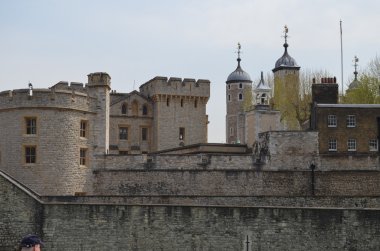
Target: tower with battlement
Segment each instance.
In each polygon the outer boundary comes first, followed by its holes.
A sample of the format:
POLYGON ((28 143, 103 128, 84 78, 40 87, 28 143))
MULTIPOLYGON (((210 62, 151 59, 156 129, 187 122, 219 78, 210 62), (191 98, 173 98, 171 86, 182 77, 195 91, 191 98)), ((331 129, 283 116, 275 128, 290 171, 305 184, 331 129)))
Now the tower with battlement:
POLYGON ((103 72, 96 72, 88 75, 88 83, 87 85, 89 94, 96 98, 96 114, 94 120, 93 131, 95 144, 94 147, 94 153, 99 154, 107 154, 109 150, 109 137, 110 115, 110 82, 111 78, 107 73, 103 72))
POLYGON ((140 93, 153 101, 153 129, 152 150, 156 151, 199 143, 207 143, 207 130, 208 118, 206 114, 206 107, 210 94, 210 81, 206 80, 184 79, 178 78, 156 77, 140 86, 140 93))

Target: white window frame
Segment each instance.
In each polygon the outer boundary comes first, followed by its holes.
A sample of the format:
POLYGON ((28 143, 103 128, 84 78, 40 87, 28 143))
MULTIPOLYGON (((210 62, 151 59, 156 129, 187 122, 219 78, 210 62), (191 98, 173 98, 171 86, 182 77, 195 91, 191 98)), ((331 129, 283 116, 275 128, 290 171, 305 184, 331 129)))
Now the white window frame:
POLYGON ((378 140, 376 139, 370 139, 369 142, 369 151, 378 151, 378 140))
POLYGON ((347 115, 346 121, 347 127, 351 128, 356 127, 356 116, 354 115, 347 115))
POLYGON ((356 139, 353 139, 351 138, 347 140, 347 150, 350 151, 356 151, 357 147, 357 144, 356 139))
POLYGON ((327 123, 328 127, 337 127, 337 116, 335 115, 328 115, 327 119, 327 123))
POLYGON ((330 152, 336 152, 337 150, 337 140, 335 139, 329 139, 328 143, 328 147, 330 152))

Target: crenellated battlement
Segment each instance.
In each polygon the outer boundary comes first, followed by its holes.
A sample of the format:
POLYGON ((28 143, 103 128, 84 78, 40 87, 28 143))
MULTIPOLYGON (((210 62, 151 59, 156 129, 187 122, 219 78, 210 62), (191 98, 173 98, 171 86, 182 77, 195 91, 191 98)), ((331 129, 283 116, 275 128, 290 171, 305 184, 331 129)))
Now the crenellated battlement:
POLYGON ((197 80, 189 78, 185 78, 183 79, 175 77, 170 77, 169 79, 166 77, 157 76, 140 86, 140 92, 147 96, 152 96, 160 94, 163 95, 188 96, 201 97, 210 97, 210 80, 199 79, 197 80))
POLYGON ((9 90, 0 92, 0 110, 20 108, 47 108, 70 109, 86 111, 90 112, 95 110, 95 98, 89 96, 86 89, 83 84, 74 82, 70 83, 62 81, 48 89, 23 89, 9 90))

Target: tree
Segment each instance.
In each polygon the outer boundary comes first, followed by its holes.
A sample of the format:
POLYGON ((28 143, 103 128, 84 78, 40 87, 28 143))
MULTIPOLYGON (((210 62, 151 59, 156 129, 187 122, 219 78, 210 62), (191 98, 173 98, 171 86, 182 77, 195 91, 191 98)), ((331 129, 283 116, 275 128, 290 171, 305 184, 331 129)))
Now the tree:
POLYGON ((318 83, 322 77, 330 76, 332 75, 325 70, 313 70, 307 69, 300 72, 299 77, 295 75, 290 75, 286 76, 284 81, 287 86, 283 85, 278 79, 274 84, 275 92, 281 94, 277 96, 277 100, 272 100, 273 108, 281 111, 281 117, 282 121, 286 121, 288 129, 298 129, 303 128, 304 123, 309 120, 310 116, 310 108, 312 96, 311 94, 312 86, 313 79, 316 79, 318 83))
POLYGON ((380 104, 380 98, 379 94, 380 88, 380 59, 377 55, 375 58, 371 60, 359 78, 357 83, 355 86, 351 86, 346 92, 345 96, 343 98, 343 103, 350 104, 380 104))

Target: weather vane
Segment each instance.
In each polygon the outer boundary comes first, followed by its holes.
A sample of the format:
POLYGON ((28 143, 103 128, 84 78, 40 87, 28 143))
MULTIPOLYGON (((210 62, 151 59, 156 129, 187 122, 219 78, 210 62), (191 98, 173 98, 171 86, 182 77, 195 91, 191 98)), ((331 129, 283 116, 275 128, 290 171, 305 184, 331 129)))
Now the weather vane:
POLYGON ((288 30, 288 28, 286 24, 284 27, 284 33, 285 43, 287 43, 287 39, 288 35, 287 36, 288 30))
POLYGON ((355 80, 357 80, 357 74, 358 74, 357 70, 359 59, 355 54, 354 58, 353 62, 354 60, 354 66, 355 72, 354 70, 355 80))
POLYGON ((241 48, 241 45, 239 41, 238 43, 238 48, 237 46, 238 52, 237 50, 238 56, 239 59, 240 57, 241 50, 240 52, 241 48))

